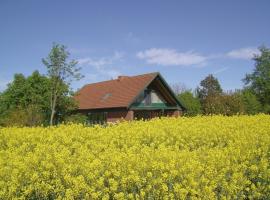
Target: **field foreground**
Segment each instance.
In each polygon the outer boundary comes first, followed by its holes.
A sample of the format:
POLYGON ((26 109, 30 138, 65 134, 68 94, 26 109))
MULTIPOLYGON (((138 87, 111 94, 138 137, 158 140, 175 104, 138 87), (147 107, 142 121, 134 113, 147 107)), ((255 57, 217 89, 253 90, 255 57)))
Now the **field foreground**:
POLYGON ((139 121, 130 123, 126 122, 104 128, 98 126, 94 127, 85 127, 81 125, 63 125, 51 128, 6 128, 0 129, 0 199, 103 199, 225 199, 270 199, 270 115, 258 115, 256 116, 245 116, 225 117, 221 116, 184 118, 171 118, 155 119, 148 122, 139 121))

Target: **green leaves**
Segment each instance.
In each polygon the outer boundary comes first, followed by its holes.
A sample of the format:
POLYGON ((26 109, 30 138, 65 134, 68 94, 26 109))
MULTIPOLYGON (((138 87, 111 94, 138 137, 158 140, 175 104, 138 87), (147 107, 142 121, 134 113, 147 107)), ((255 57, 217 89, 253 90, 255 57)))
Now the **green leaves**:
POLYGON ((201 105, 199 100, 196 96, 195 97, 191 91, 187 91, 180 93, 178 96, 181 101, 186 109, 185 115, 190 116, 194 116, 200 114, 201 114, 201 105))
POLYGON ((247 74, 245 78, 243 80, 247 87, 255 94, 262 104, 263 106, 264 112, 270 113, 270 61, 270 49, 263 46, 259 48, 260 52, 260 55, 255 55, 253 60, 255 61, 255 67, 254 71, 250 74, 247 74))
MULTIPOLYGON (((51 79, 41 74, 37 71, 34 71, 31 76, 26 77, 21 74, 15 74, 14 79, 8 86, 8 87, 0 96, 0 125, 11 126, 17 125, 18 126, 32 126, 44 124, 44 125, 48 124, 49 120, 50 110, 51 86, 51 79)), ((69 87, 65 84, 62 81, 59 85, 59 103, 56 108, 58 114, 62 114, 57 117, 57 121, 62 121, 66 114, 71 110, 75 108, 75 103, 70 94, 69 87)))
POLYGON ((55 115, 57 112, 57 108, 61 104, 60 100, 66 95, 63 92, 63 86, 67 86, 67 90, 69 90, 69 86, 72 80, 78 80, 82 78, 83 77, 80 73, 80 68, 76 68, 77 62, 78 61, 73 60, 69 61, 67 60, 70 54, 67 50, 66 46, 54 43, 52 48, 47 58, 42 59, 43 64, 47 67, 47 73, 50 79, 50 105, 51 114, 50 119, 50 125, 53 125, 55 122, 55 115))

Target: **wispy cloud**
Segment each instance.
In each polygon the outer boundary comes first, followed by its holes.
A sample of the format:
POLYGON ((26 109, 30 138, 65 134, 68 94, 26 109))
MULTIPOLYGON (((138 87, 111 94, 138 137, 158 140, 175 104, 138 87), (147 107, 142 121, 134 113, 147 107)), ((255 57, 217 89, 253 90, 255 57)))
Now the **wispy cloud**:
POLYGON ((123 60, 124 54, 123 52, 115 51, 112 56, 109 56, 97 58, 86 57, 84 58, 78 59, 78 64, 83 67, 84 72, 85 71, 89 71, 88 67, 92 67, 92 73, 87 72, 86 74, 90 74, 85 76, 85 80, 82 81, 86 81, 86 80, 90 82, 99 80, 101 78, 107 78, 105 79, 111 78, 115 78, 120 75, 121 75, 121 73, 117 68, 116 70, 115 64, 120 62, 123 60))
POLYGON ((228 67, 225 67, 221 68, 211 73, 214 75, 216 75, 228 70, 230 68, 228 67))
POLYGON ((227 53, 226 56, 232 58, 248 60, 252 59, 254 56, 255 55, 259 54, 260 53, 258 49, 257 48, 249 47, 248 48, 244 48, 238 49, 233 50, 227 53))
POLYGON ((113 64, 114 62, 119 61, 123 58, 124 54, 124 53, 116 51, 115 51, 113 55, 112 56, 97 58, 93 58, 89 57, 78 59, 78 64, 82 66, 92 66, 96 68, 99 68, 104 66, 113 64))
POLYGON ((174 49, 158 48, 152 48, 147 50, 138 52, 137 55, 138 58, 144 60, 148 63, 151 64, 155 64, 167 66, 181 66, 200 65, 205 64, 207 57, 199 54, 192 51, 182 52, 178 52, 178 51, 174 49))

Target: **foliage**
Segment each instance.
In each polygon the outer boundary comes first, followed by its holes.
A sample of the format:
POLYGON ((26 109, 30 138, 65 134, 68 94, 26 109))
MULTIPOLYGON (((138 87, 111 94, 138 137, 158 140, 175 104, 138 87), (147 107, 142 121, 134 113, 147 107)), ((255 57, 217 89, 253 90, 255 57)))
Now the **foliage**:
POLYGON ((255 66, 253 73, 249 74, 247 74, 244 80, 245 83, 252 91, 257 96, 263 107, 265 112, 270 113, 270 49, 265 47, 261 47, 260 49, 259 47, 260 53, 260 55, 256 55, 254 56, 255 66))
POLYGON ((187 90, 179 94, 178 97, 181 101, 186 109, 184 115, 189 116, 194 116, 200 114, 201 114, 201 105, 199 99, 195 96, 194 96, 192 92, 187 90))
POLYGON ((222 93, 222 89, 219 82, 217 78, 216 78, 211 74, 210 73, 207 77, 200 82, 200 86, 201 87, 197 88, 197 92, 200 99, 203 100, 207 97, 211 96, 215 96, 220 94, 222 93))
POLYGON ((203 113, 206 114, 217 114, 221 113, 223 108, 222 107, 221 102, 218 101, 220 100, 222 93, 222 89, 219 83, 217 78, 216 78, 211 74, 205 78, 205 79, 200 82, 200 87, 197 88, 198 97, 199 97, 202 107, 203 113))
POLYGON ((99 126, 87 127, 80 125, 62 125, 57 127, 17 128, 0 128, 0 199, 138 199, 270 199, 270 159, 269 155, 270 139, 270 115, 257 115, 255 116, 235 116, 231 117, 217 116, 200 116, 188 118, 169 118, 155 119, 147 122, 139 121, 121 123, 103 128, 99 126))
POLYGON ((249 114, 253 115, 258 113, 261 112, 262 108, 261 104, 254 93, 250 90, 248 89, 244 89, 243 91, 239 92, 238 93, 242 101, 244 108, 244 112, 247 114, 249 114))
MULTIPOLYGON (((27 126, 45 124, 49 123, 50 97, 50 80, 48 77, 41 75, 38 71, 34 71, 30 76, 26 77, 21 74, 14 74, 14 80, 8 85, 7 89, 0 94, 0 124, 8 126, 15 125, 23 126, 23 125, 27 126)), ((70 96, 70 92, 68 86, 62 83, 60 85, 62 93, 61 92, 60 102, 56 108, 58 116, 58 120, 60 121, 66 113, 75 107, 75 103, 70 96)))
POLYGON ((41 110, 40 109, 37 105, 28 105, 27 108, 16 107, 16 109, 10 109, 7 113, 6 111, 6 116, 4 117, 2 121, 2 125, 7 126, 15 126, 19 127, 28 126, 35 126, 40 125, 44 123, 44 115, 43 115, 41 110))
POLYGON ((88 123, 88 119, 87 116, 79 113, 77 114, 72 114, 67 116, 64 120, 66 123, 73 123, 86 124, 88 123))
POLYGON ((50 108, 51 112, 50 121, 50 125, 53 125, 56 112, 56 108, 60 103, 64 92, 62 89, 61 85, 69 85, 72 79, 78 80, 82 78, 82 76, 79 72, 80 68, 76 68, 77 62, 78 61, 72 60, 69 63, 67 60, 70 54, 67 50, 67 48, 63 45, 57 44, 53 44, 53 46, 47 58, 43 59, 42 60, 43 64, 47 67, 48 73, 49 78, 50 76, 50 108))

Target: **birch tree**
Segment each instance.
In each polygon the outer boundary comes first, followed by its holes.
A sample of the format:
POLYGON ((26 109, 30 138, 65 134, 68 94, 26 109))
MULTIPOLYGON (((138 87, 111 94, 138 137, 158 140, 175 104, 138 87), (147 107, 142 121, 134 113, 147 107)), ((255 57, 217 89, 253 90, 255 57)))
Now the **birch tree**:
POLYGON ((77 61, 73 60, 68 61, 70 54, 67 50, 66 46, 60 44, 56 44, 54 43, 52 48, 48 56, 47 57, 42 59, 43 64, 47 67, 47 74, 49 77, 51 81, 51 87, 50 108, 51 112, 50 117, 50 125, 53 125, 56 112, 56 108, 59 102, 60 97, 63 93, 61 92, 63 83, 68 85, 69 86, 72 81, 75 80, 79 80, 83 77, 82 76, 80 72, 80 68, 75 65, 77 65, 77 61))

